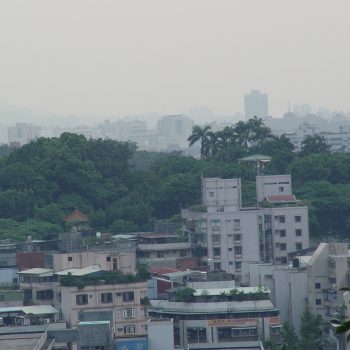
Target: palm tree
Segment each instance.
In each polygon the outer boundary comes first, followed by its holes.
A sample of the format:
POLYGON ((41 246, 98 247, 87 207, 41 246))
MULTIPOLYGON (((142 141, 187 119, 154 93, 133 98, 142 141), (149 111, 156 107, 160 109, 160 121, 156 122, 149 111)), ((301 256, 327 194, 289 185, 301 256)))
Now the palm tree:
POLYGON ((197 125, 194 125, 192 130, 192 134, 188 137, 189 145, 190 147, 200 140, 201 144, 201 148, 200 152, 201 158, 205 158, 208 154, 208 134, 210 129, 211 131, 211 126, 207 125, 203 127, 203 128, 197 125))
POLYGON ((241 146, 247 151, 248 149, 249 144, 250 140, 250 134, 249 129, 247 123, 243 122, 244 121, 239 121, 235 126, 234 128, 235 136, 236 139, 238 144, 241 146))
POLYGON ((207 157, 210 155, 214 155, 217 153, 219 146, 220 148, 219 137, 219 133, 216 133, 211 131, 207 133, 208 138, 206 142, 207 142, 207 148, 205 151, 205 157, 207 157))
POLYGON ((224 129, 218 132, 218 144, 220 148, 223 148, 231 144, 234 144, 236 140, 235 128, 234 127, 226 126, 224 129))
POLYGON ((267 141, 273 138, 273 136, 270 128, 265 126, 263 119, 255 117, 254 115, 254 117, 248 120, 246 124, 247 124, 247 128, 249 129, 249 139, 250 143, 252 143, 256 145, 260 145, 265 141, 267 141))

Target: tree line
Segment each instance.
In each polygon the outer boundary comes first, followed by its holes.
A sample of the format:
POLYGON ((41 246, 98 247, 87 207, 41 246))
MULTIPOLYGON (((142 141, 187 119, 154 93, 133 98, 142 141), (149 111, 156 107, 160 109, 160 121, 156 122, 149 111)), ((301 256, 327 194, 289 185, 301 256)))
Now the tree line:
MULTIPOLYGON (((238 162, 238 158, 257 153, 271 156, 271 161, 265 169, 266 174, 292 173, 294 191, 299 199, 304 200, 309 207, 311 233, 316 237, 338 234, 347 235, 350 223, 350 154, 332 154, 322 138, 310 137, 304 141, 301 152, 294 152, 293 146, 285 136, 274 137, 260 119, 254 118, 246 122, 242 122, 218 132, 215 136, 208 136, 209 128, 199 128, 205 131, 202 159, 184 156, 179 153, 159 153, 138 151, 135 144, 110 140, 89 140, 81 135, 65 133, 55 138, 40 138, 0 158, 0 238, 23 239, 25 235, 31 234, 35 237, 53 237, 59 232, 64 230, 64 217, 77 208, 88 215, 92 227, 98 230, 118 233, 152 229, 156 220, 170 219, 175 220, 179 218, 180 209, 200 203, 201 193, 200 176, 229 178, 241 177, 243 185, 243 202, 248 205, 255 202, 255 167, 238 162)), ((202 141, 196 125, 188 142, 193 144, 202 141)))

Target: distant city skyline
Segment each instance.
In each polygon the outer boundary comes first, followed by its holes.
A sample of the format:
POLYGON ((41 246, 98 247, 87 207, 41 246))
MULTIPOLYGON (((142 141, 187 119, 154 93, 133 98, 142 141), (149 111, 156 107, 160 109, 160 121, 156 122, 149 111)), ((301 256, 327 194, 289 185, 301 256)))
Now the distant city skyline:
POLYGON ((170 114, 186 113, 192 106, 207 106, 217 115, 230 115, 236 112, 243 112, 243 95, 254 88, 269 94, 270 115, 279 116, 288 109, 288 103, 309 104, 317 109, 323 105, 332 110, 350 111, 348 93, 350 89, 350 50, 348 44, 350 2, 346 1, 287 0, 282 2, 274 0, 224 0, 219 3, 207 0, 179 1, 170 3, 158 0, 143 2, 126 2, 105 0, 102 5, 90 0, 48 2, 43 0, 24 1, 16 0, 4 0, 1 5, 0 18, 0 43, 2 50, 0 61, 0 101, 39 113, 54 114, 60 116, 74 115, 84 117, 87 121, 95 116, 119 116, 149 113, 170 114))

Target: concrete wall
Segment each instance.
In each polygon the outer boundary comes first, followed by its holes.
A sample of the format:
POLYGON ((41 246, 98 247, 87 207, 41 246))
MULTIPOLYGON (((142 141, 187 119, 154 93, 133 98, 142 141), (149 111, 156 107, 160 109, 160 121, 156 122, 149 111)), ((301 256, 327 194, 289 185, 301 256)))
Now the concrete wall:
POLYGON ((291 195, 292 193, 291 175, 271 175, 267 176, 256 176, 256 187, 257 201, 260 202, 264 200, 266 196, 277 195, 291 195))
MULTIPOLYGON (((225 211, 231 211, 238 210, 241 206, 241 184, 240 179, 231 179, 209 178, 204 178, 202 181, 202 203, 206 206, 215 208, 214 210, 220 206, 225 206, 225 211)), ((213 210, 210 208, 208 208, 208 212, 213 210)))
POLYGON ((124 273, 132 273, 132 274, 136 272, 136 252, 120 252, 98 251, 82 251, 84 252, 63 253, 53 254, 54 271, 60 271, 73 268, 83 268, 89 266, 96 265, 100 265, 102 270, 111 271, 116 266, 118 270, 124 273))
POLYGON ((15 281, 13 280, 18 280, 18 274, 17 276, 18 268, 16 267, 3 267, 5 268, 0 268, 0 285, 3 284, 11 284, 15 281))
POLYGON ((173 319, 170 320, 160 320, 154 321, 152 320, 148 322, 148 346, 149 350, 174 350, 174 336, 173 319))

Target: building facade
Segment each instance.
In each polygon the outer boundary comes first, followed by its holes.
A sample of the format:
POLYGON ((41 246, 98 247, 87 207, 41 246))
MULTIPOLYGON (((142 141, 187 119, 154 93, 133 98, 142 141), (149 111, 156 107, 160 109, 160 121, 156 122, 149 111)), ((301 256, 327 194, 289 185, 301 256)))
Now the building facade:
POLYGON ((250 93, 245 95, 244 98, 245 115, 246 119, 249 119, 254 117, 255 116, 259 118, 264 118, 269 115, 268 114, 268 98, 267 94, 263 94, 258 90, 252 90, 250 93))
POLYGON ((186 229, 192 238, 194 246, 194 255, 198 257, 202 265, 207 265, 210 270, 223 270, 234 275, 237 282, 242 280, 241 268, 243 262, 248 261, 252 262, 273 261, 277 264, 286 264, 288 253, 298 250, 308 248, 309 244, 308 213, 307 207, 302 205, 292 193, 291 179, 290 175, 278 175, 274 176, 256 176, 256 205, 252 207, 242 207, 241 179, 233 179, 203 178, 202 183, 202 205, 197 208, 181 210, 186 229))
POLYGON ((192 301, 166 300, 151 300, 149 313, 152 318, 167 319, 173 319, 175 345, 180 348, 201 349, 260 349, 261 342, 269 338, 275 340, 278 345, 280 341, 280 325, 279 311, 274 307, 269 299, 269 293, 267 289, 235 287, 232 281, 223 286, 221 282, 202 282, 187 286, 195 288, 192 301))

